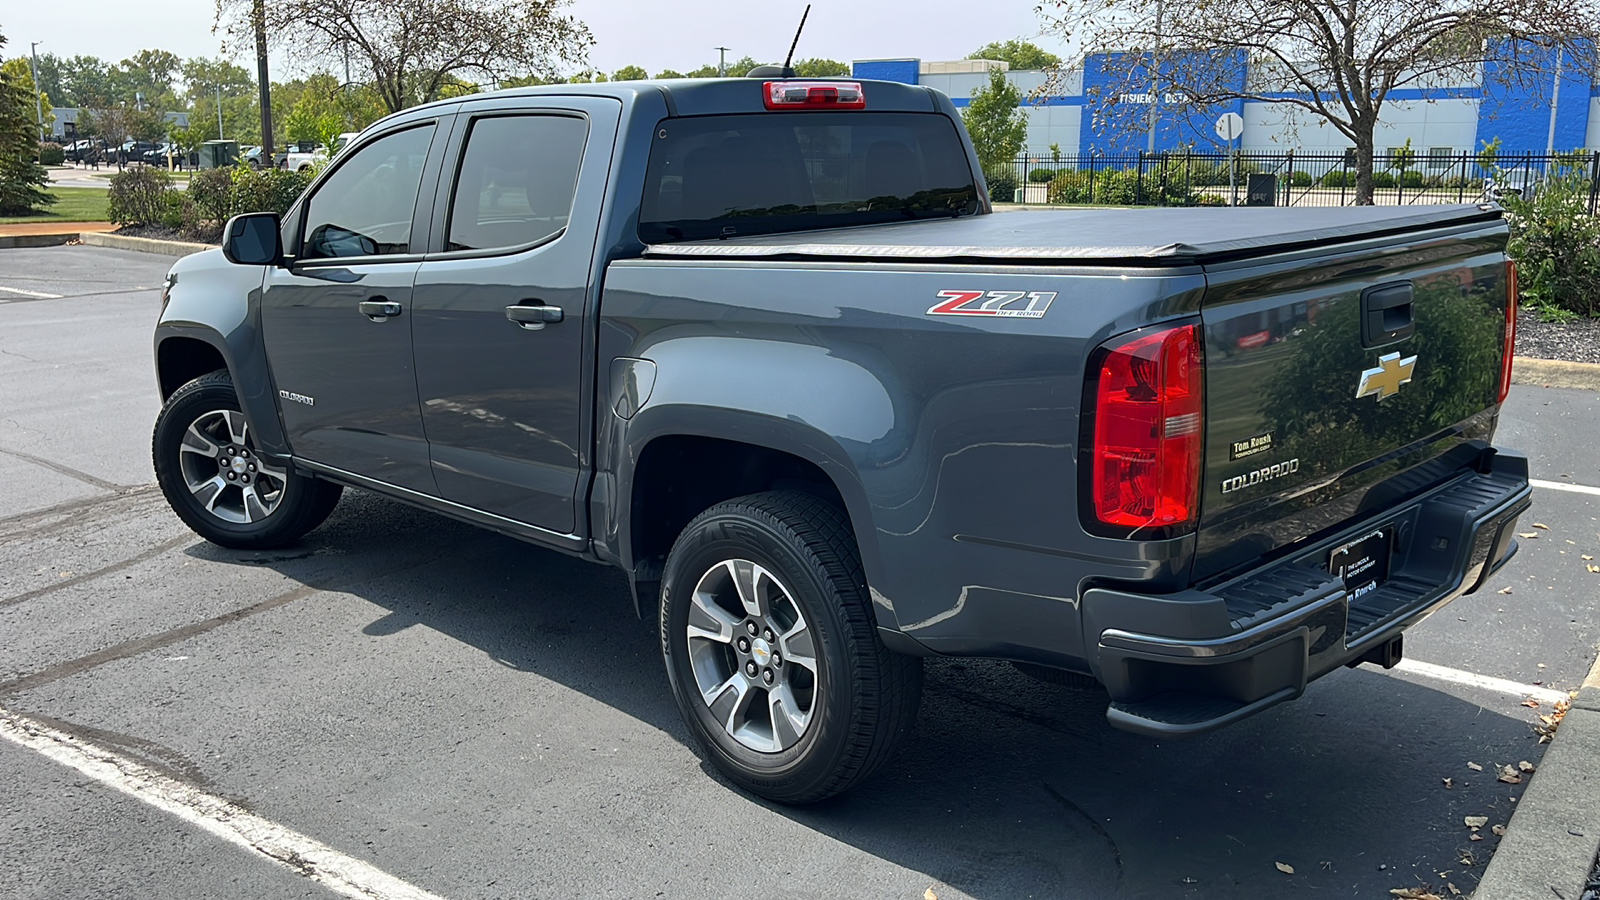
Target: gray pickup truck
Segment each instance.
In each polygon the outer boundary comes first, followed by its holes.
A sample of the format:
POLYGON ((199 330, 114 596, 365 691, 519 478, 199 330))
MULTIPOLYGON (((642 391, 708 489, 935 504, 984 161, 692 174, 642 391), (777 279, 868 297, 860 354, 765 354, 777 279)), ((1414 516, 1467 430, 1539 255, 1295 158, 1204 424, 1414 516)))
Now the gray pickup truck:
POLYGON ((205 539, 236 549, 287 545, 321 523, 346 487, 358 487, 625 571, 639 614, 656 618, 675 701, 706 756, 739 786, 781 802, 810 802, 850 788, 882 765, 915 721, 924 656, 1009 659, 1034 675, 1103 685, 1111 725, 1159 737, 1204 732, 1301 695, 1308 682, 1345 665, 1397 662, 1404 630, 1456 596, 1474 591, 1514 553, 1515 520, 1530 504, 1526 458, 1491 443, 1510 377, 1516 286, 1497 207, 1098 210, 992 213, 972 146, 949 99, 926 87, 790 77, 730 79, 547 86, 459 98, 407 110, 369 128, 321 174, 287 216, 245 214, 227 224, 223 248, 182 259, 170 273, 154 343, 163 406, 152 441, 159 482, 176 513, 205 539))

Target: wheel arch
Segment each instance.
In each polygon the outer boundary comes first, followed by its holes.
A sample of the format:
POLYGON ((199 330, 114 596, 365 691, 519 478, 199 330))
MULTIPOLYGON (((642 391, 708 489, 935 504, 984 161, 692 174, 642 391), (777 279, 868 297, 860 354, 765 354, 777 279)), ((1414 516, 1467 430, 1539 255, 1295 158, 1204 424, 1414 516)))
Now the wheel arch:
MULTIPOLYGON (((617 560, 628 574, 640 616, 653 616, 664 556, 688 522, 707 508, 730 498, 777 489, 801 489, 830 501, 842 511, 855 538, 869 586, 878 561, 869 504, 850 458, 833 438, 801 422, 743 411, 684 406, 646 407, 629 425, 617 468, 615 504, 601 533, 614 541, 617 560)), ((881 624, 894 627, 893 611, 878 609, 881 624)))
POLYGON ((229 372, 241 407, 262 452, 279 456, 287 455, 288 451, 265 361, 252 334, 245 336, 242 354, 214 329, 200 324, 162 321, 157 327, 154 341, 156 372, 159 392, 163 401, 194 378, 222 369, 229 372))

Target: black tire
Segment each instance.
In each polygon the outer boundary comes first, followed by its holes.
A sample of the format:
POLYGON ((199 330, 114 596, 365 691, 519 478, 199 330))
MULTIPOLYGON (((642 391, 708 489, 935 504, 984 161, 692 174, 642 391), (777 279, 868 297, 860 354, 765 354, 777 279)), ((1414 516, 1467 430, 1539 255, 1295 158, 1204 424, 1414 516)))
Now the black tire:
POLYGON ((172 394, 158 415, 152 441, 153 462, 160 487, 173 510, 195 532, 212 543, 234 549, 265 549, 289 545, 322 523, 336 506, 343 489, 338 485, 297 474, 285 464, 259 456, 244 421, 229 372, 217 371, 193 380, 172 394))
MULTIPOLYGON (((760 796, 786 804, 811 803, 844 792, 876 772, 891 756, 913 727, 922 689, 922 660, 890 652, 878 637, 853 534, 843 513, 823 499, 801 492, 771 492, 738 498, 711 507, 688 524, 671 549, 663 573, 660 616, 663 653, 675 700, 706 758, 734 783, 760 796), (765 618, 752 614, 735 623, 722 660, 731 666, 730 682, 767 651, 781 680, 771 690, 751 675, 746 693, 763 692, 768 733, 762 737, 759 710, 738 730, 713 712, 701 683, 715 684, 727 669, 718 669, 721 638, 689 637, 691 611, 702 628, 728 629, 726 623, 705 614, 709 588, 696 599, 696 588, 739 579, 734 561, 751 564, 766 575, 772 613, 765 618), (780 735, 782 715, 772 701, 787 687, 797 710, 810 681, 803 731, 790 727, 780 735), (743 629, 763 620, 772 622, 779 639, 745 651, 737 649, 743 638, 767 634, 764 624, 748 635, 743 629), (799 661, 811 649, 814 673, 799 661), (750 746, 751 742, 771 741, 765 750, 750 746), (793 607, 789 618, 779 607, 793 607)), ((744 696, 732 686, 715 696, 720 709, 733 709, 744 696)), ((751 576, 752 593, 762 593, 760 576, 751 576)))

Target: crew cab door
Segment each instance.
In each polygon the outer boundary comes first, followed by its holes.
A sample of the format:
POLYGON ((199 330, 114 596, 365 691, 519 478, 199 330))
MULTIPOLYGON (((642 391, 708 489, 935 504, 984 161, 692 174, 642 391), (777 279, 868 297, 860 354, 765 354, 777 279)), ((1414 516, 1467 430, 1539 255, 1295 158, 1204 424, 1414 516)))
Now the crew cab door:
POLYGON ((593 343, 591 286, 597 232, 621 104, 609 98, 526 97, 469 102, 461 107, 443 169, 432 246, 416 277, 413 313, 418 388, 435 477, 442 498, 564 536, 577 531, 576 499, 582 473, 590 466, 586 417, 593 378, 584 378, 584 352, 593 343))
POLYGON ((431 119, 408 123, 362 144, 334 164, 338 167, 318 183, 286 226, 286 252, 293 257, 288 268, 269 268, 263 285, 262 316, 265 344, 291 449, 298 458, 408 489, 436 494, 417 400, 411 329, 413 279, 420 265, 437 176, 428 177, 449 123, 431 119), (419 197, 426 199, 419 219, 419 197))

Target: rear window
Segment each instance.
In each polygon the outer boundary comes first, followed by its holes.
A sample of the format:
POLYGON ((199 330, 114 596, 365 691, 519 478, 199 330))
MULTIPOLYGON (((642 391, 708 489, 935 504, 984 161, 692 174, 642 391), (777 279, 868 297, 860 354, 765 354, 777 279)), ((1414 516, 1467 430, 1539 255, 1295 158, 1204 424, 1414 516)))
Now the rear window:
POLYGON ((919 113, 782 113, 667 119, 657 131, 648 168, 640 227, 641 240, 650 243, 783 232, 976 213, 980 207, 978 190, 956 127, 946 116, 919 113))

